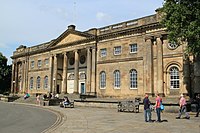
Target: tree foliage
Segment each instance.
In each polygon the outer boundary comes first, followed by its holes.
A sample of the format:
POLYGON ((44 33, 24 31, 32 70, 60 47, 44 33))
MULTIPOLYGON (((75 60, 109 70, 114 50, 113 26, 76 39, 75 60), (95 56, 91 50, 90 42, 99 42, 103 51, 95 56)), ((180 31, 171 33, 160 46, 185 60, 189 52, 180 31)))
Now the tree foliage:
POLYGON ((11 78, 12 70, 11 65, 7 65, 7 58, 5 56, 4 57, 0 51, 0 93, 3 93, 10 90, 11 82, 11 78))
POLYGON ((186 41, 188 43, 187 50, 188 53, 192 53, 194 55, 200 55, 200 1, 198 0, 164 0, 164 2, 163 7, 159 10, 162 12, 163 18, 161 22, 167 29, 168 33, 168 37, 170 41, 175 42, 179 44, 181 44, 182 41, 186 41))

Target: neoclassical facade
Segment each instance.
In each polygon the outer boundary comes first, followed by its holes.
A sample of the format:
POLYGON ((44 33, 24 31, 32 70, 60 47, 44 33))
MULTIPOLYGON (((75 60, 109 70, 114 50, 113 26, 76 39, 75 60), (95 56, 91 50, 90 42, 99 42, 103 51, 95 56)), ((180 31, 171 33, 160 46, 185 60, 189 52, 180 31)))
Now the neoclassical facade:
POLYGON ((37 93, 47 93, 51 92, 58 93, 64 93, 93 94, 102 97, 120 97, 124 98, 128 97, 144 95, 146 93, 153 95, 156 93, 167 96, 178 95, 181 93, 189 93, 188 87, 190 79, 190 74, 183 71, 189 66, 185 61, 184 52, 186 44, 180 45, 175 44, 168 41, 166 29, 159 24, 159 14, 155 14, 150 16, 145 17, 108 26, 100 28, 93 28, 86 31, 77 31, 74 25, 67 26, 69 28, 57 38, 48 42, 37 45, 36 46, 28 47, 22 45, 18 47, 11 58, 13 59, 12 70, 12 86, 11 91, 14 93, 21 93, 28 92, 32 94, 37 93))

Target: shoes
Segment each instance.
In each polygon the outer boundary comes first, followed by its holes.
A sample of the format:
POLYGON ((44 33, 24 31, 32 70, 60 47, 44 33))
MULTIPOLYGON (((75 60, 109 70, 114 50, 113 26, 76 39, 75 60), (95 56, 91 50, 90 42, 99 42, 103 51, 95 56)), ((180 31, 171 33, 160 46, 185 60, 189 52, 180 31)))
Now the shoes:
POLYGON ((176 119, 180 119, 180 117, 176 117, 176 119))
POLYGON ((190 117, 185 117, 185 119, 190 119, 190 117))
POLYGON ((194 117, 199 117, 197 115, 194 117))

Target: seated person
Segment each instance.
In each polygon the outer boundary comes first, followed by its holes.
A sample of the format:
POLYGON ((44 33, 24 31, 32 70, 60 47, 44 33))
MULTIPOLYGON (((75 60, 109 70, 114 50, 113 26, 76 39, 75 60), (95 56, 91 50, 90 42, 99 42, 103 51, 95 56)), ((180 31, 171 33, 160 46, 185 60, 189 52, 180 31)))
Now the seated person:
POLYGON ((43 100, 46 100, 47 98, 47 94, 44 94, 43 96, 43 100))
POLYGON ((70 104, 70 102, 68 98, 68 97, 65 96, 61 104, 62 107, 65 107, 70 104))
POLYGON ((59 99, 59 95, 58 92, 55 96, 56 99, 59 99))
POLYGON ((31 94, 27 93, 24 95, 24 99, 26 99, 30 97, 30 95, 31 94))

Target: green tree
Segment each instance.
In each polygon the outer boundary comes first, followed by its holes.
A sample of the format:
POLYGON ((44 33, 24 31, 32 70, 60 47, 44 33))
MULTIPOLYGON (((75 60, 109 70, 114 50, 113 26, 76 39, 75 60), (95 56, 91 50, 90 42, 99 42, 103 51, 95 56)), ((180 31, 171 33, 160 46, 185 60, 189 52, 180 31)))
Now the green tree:
POLYGON ((184 82, 186 85, 190 94, 190 96, 194 96, 195 93, 200 93, 200 70, 199 72, 200 66, 200 1, 198 0, 164 0, 164 3, 162 8, 160 9, 162 16, 161 24, 163 24, 167 29, 168 35, 168 39, 172 42, 176 43, 180 45, 184 42, 187 44, 185 53, 186 57, 184 61, 183 67, 184 71, 184 82), (192 55, 194 58, 194 60, 190 62, 189 60, 189 56, 187 55, 192 55), (187 62, 191 63, 192 62, 188 68, 187 62))
POLYGON ((0 51, 0 93, 4 93, 10 91, 11 84, 11 80, 12 70, 11 65, 7 65, 7 58, 5 56, 4 57, 0 51))
POLYGON ((160 11, 162 12, 163 18, 161 22, 167 29, 168 33, 168 37, 170 41, 180 44, 184 41, 186 41, 188 44, 187 49, 187 53, 193 54, 195 56, 199 56, 200 54, 200 1, 198 0, 164 0, 164 2, 163 6, 160 11))

